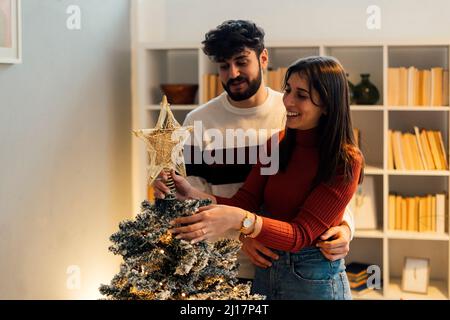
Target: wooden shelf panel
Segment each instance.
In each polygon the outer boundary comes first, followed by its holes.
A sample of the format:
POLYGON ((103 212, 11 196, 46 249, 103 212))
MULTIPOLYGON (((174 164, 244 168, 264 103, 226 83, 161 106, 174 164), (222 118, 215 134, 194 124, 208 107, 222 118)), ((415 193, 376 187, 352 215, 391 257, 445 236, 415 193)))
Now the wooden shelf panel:
POLYGON ((448 106, 390 106, 386 108, 389 111, 450 111, 450 107, 448 106))
POLYGON ((389 170, 386 172, 390 175, 394 175, 413 176, 450 176, 450 172, 448 171, 436 170, 432 171, 430 170, 426 171, 422 170, 389 170))
POLYGON ((384 110, 384 106, 380 105, 351 105, 350 108, 351 111, 382 111, 384 110))
POLYGON ((351 289, 353 301, 354 300, 381 300, 385 299, 383 294, 383 290, 377 290, 373 289, 361 295, 352 290, 351 289))
POLYGON ((449 241, 449 236, 447 233, 443 234, 427 232, 415 232, 403 231, 389 230, 386 234, 386 236, 390 239, 404 239, 425 240, 449 241))
POLYGON ((384 234, 382 230, 355 230, 355 233, 354 237, 357 238, 371 238, 382 239, 384 236, 384 234))
MULTIPOLYGON (((182 110, 192 110, 199 106, 197 105, 170 105, 170 109, 173 111, 182 110)), ((157 111, 161 110, 161 106, 159 105, 150 105, 146 107, 146 110, 153 111, 157 111)))
POLYGON ((366 165, 364 169, 364 173, 367 175, 383 175, 384 171, 381 165, 379 166, 370 165, 366 165))

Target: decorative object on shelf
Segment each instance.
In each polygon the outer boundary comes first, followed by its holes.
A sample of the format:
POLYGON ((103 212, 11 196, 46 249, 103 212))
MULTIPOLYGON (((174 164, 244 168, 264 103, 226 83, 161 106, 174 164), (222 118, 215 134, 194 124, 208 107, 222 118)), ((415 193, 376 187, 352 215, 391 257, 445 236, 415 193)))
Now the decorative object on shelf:
POLYGON ((161 84, 160 86, 162 91, 167 97, 169 103, 174 104, 194 104, 198 88, 198 84, 161 84))
POLYGON ((190 131, 192 131, 193 127, 181 127, 170 110, 166 96, 164 96, 161 105, 161 109, 157 123, 155 128, 149 129, 134 130, 133 133, 140 138, 146 143, 149 157, 148 174, 148 185, 152 184, 162 170, 169 171, 172 169, 186 177, 186 171, 184 162, 183 149, 184 142, 189 138, 190 131))
POLYGON ((359 186, 357 191, 350 202, 350 206, 353 212, 354 217, 355 229, 360 230, 376 230, 378 222, 377 219, 377 211, 375 193, 375 177, 371 176, 365 176, 362 184, 359 186))
POLYGON ((402 286, 402 290, 408 292, 421 293, 428 294, 428 285, 430 281, 430 260, 427 258, 421 258, 405 257, 405 263, 403 267, 402 286))
POLYGON ((12 64, 21 63, 21 0, 0 0, 0 63, 10 63, 12 64))
POLYGON ((380 95, 378 90, 375 85, 370 82, 369 78, 371 74, 365 73, 360 75, 361 77, 361 82, 354 87, 354 103, 361 105, 373 105, 377 103, 379 99, 380 95))
POLYGON ((349 80, 349 75, 350 74, 346 73, 347 81, 348 81, 349 93, 349 103, 350 105, 354 104, 354 87, 355 87, 353 83, 349 80))

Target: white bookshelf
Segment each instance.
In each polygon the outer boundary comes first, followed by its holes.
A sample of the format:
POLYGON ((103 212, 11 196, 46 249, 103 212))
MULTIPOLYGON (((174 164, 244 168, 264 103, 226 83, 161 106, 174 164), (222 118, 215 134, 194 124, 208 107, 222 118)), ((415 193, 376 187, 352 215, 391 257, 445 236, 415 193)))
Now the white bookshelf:
MULTIPOLYGON (((321 43, 273 42, 267 44, 271 68, 284 67, 298 58, 313 55, 332 55, 339 59, 348 73, 350 81, 356 85, 360 80, 359 73, 370 73, 370 81, 376 85, 380 93, 380 99, 377 105, 352 105, 351 109, 353 125, 361 130, 366 166, 365 175, 374 176, 379 192, 376 202, 378 213, 379 226, 377 230, 356 230, 346 262, 354 261, 378 264, 382 270, 383 289, 371 291, 364 295, 354 295, 354 299, 448 299, 450 295, 450 241, 448 219, 445 234, 405 232, 388 230, 388 196, 390 192, 398 192, 408 196, 444 192, 448 195, 450 188, 450 171, 410 171, 387 170, 388 130, 412 131, 414 125, 442 132, 447 153, 449 149, 450 106, 387 106, 387 68, 413 65, 419 68, 429 68, 437 66, 449 69, 450 61, 450 43, 341 43, 337 42, 321 43), (430 258, 431 276, 428 295, 403 292, 400 285, 403 262, 406 256, 430 258)), ((162 95, 159 89, 160 83, 189 83, 200 84, 196 100, 193 105, 172 105, 175 116, 181 123, 188 112, 205 102, 201 100, 204 88, 201 81, 203 73, 217 73, 217 68, 202 52, 200 43, 142 43, 137 47, 133 91, 132 129, 153 127, 156 122, 162 95)), ((147 157, 145 147, 138 139, 132 138, 133 174, 133 201, 135 214, 139 211, 140 202, 147 197, 146 170, 147 157)))

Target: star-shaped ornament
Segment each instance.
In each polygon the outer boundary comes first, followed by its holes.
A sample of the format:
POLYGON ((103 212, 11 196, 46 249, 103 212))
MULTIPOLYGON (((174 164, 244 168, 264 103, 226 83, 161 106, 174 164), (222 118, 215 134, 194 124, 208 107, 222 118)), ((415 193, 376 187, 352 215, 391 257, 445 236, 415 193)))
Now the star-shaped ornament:
MULTIPOLYGON (((145 142, 147 147, 147 151, 149 156, 148 175, 147 182, 150 186, 163 170, 168 172, 173 169, 182 176, 186 176, 186 172, 183 154, 183 146, 186 140, 188 139, 193 128, 193 126, 183 127, 178 123, 169 107, 166 96, 162 96, 161 109, 156 126, 152 129, 133 130, 134 134, 145 142)), ((174 197, 175 189, 172 179, 169 179, 168 186, 172 192, 174 197)))

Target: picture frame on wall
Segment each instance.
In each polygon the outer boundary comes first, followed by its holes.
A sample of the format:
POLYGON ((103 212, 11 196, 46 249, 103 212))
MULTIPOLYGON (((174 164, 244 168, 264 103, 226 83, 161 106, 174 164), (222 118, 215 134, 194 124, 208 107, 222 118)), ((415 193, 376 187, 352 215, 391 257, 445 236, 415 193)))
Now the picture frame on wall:
POLYGON ((0 0, 0 63, 5 63, 14 64, 22 62, 22 58, 21 13, 21 0, 0 0))
POLYGON ((402 290, 406 292, 419 293, 424 294, 428 294, 428 289, 430 277, 430 262, 428 258, 405 257, 402 279, 402 290))

